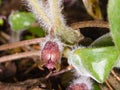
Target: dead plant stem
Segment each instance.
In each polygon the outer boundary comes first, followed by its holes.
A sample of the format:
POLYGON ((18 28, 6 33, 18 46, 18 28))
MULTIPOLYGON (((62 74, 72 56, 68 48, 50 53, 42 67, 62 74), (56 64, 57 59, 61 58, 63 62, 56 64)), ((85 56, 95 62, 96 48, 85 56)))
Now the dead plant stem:
POLYGON ((27 40, 13 43, 11 43, 0 46, 0 51, 4 50, 9 49, 15 48, 28 45, 33 44, 39 43, 43 40, 45 39, 43 38, 37 38, 35 39, 27 40))
POLYGON ((109 26, 108 22, 100 20, 93 20, 95 21, 92 20, 90 21, 84 21, 78 22, 71 24, 71 27, 74 29, 84 28, 89 27, 94 27, 105 28, 109 28, 109 26))
POLYGON ((116 79, 120 82, 120 77, 116 75, 115 71, 113 69, 111 72, 116 79))
POLYGON ((0 63, 2 63, 8 61, 18 60, 18 59, 27 57, 40 56, 40 51, 27 51, 29 52, 18 53, 10 55, 0 57, 0 63))
POLYGON ((113 90, 113 89, 108 80, 105 80, 106 85, 108 86, 109 90, 113 90))

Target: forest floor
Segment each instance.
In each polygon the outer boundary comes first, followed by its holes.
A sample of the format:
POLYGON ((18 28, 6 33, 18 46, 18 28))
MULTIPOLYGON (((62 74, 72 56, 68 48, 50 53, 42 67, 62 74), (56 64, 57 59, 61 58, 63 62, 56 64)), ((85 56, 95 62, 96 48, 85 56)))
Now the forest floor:
MULTIPOLYGON (((62 58, 61 71, 57 73, 54 73, 50 74, 49 69, 48 71, 45 67, 44 70, 40 70, 37 66, 35 61, 39 60, 38 59, 38 57, 27 57, 25 58, 19 59, 12 61, 7 61, 3 63, 0 63, 0 90, 65 90, 66 88, 69 84, 68 82, 71 82, 73 73, 72 74, 71 70, 67 70, 65 69, 69 66, 66 58, 62 58)), ((10 41, 11 29, 8 20, 8 16, 14 11, 25 11, 26 13, 27 9, 26 6, 19 1, 21 0, 2 0, 1 4, 0 5, 0 18, 2 18, 4 19, 4 23, 1 27, 0 25, 0 45, 8 44, 10 41)), ((63 13, 66 19, 67 24, 72 27, 72 24, 75 23, 82 21, 89 21, 94 20, 87 12, 82 2, 82 0, 77 1, 77 2, 70 6, 66 3, 64 5, 63 13)), ((84 37, 84 39, 79 42, 82 45, 87 47, 88 46, 95 40, 101 36, 109 32, 109 28, 97 27, 87 27, 83 28, 80 28, 80 31, 84 37)), ((120 69, 114 67, 106 81, 102 84, 98 84, 101 89, 102 90, 120 90, 120 69)), ((11 55, 16 53, 20 53, 25 51, 34 50, 39 50, 39 45, 37 44, 29 46, 23 46, 19 48, 15 48, 8 50, 4 50, 0 51, 0 58, 4 56, 11 55)), ((107 19, 107 0, 98 0, 100 1, 100 5, 103 18, 103 21, 108 22, 107 19)), ((24 32, 23 32, 20 38, 21 38, 21 41, 25 39, 22 38, 26 35, 33 35, 26 31, 24 32)))

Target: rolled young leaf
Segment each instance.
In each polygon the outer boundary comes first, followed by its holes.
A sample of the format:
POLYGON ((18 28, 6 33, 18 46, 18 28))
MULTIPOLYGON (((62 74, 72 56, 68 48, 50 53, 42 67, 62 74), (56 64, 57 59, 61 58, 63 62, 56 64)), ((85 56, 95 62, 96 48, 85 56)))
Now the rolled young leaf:
POLYGON ((103 35, 97 39, 92 43, 91 44, 89 47, 101 47, 110 46, 114 46, 114 44, 112 40, 111 34, 109 33, 103 35))
POLYGON ((100 9, 99 2, 98 0, 82 0, 85 7, 88 13, 95 19, 102 19, 102 14, 100 9))
POLYGON ((118 54, 115 47, 103 47, 101 48, 79 48, 75 50, 71 53, 70 54, 68 58, 68 63, 74 67, 80 75, 88 76, 91 77, 97 81, 97 82, 102 83, 103 83, 109 74, 112 68, 116 62, 118 57, 118 54))
POLYGON ((48 15, 47 14, 48 13, 49 14, 48 12, 46 13, 47 12, 45 11, 49 11, 44 7, 44 1, 46 0, 21 0, 26 3, 29 8, 30 11, 34 13, 33 14, 37 17, 36 18, 40 24, 45 30, 49 30, 49 27, 51 27, 51 22, 48 15))

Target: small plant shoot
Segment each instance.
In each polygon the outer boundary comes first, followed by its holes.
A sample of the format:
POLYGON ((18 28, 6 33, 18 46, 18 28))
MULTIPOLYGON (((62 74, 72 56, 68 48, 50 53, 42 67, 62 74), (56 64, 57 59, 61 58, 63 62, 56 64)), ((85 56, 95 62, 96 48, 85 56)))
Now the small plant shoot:
POLYGON ((9 17, 9 22, 12 30, 17 31, 25 30, 25 29, 29 28, 31 24, 35 22, 35 19, 33 14, 29 12, 13 12, 9 17))

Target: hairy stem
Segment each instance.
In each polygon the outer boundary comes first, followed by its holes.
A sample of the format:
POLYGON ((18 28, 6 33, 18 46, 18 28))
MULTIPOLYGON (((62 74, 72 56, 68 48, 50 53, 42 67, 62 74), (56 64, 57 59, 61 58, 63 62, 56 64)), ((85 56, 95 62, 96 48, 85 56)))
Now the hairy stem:
POLYGON ((57 29, 63 24, 62 20, 63 18, 61 14, 61 7, 60 9, 61 4, 61 0, 48 0, 48 2, 50 6, 51 16, 52 18, 51 19, 53 20, 53 24, 56 24, 54 25, 56 29, 57 27, 57 29))
POLYGON ((47 27, 48 30, 49 26, 51 26, 51 22, 47 15, 46 14, 44 8, 41 4, 39 0, 26 0, 26 1, 28 5, 29 8, 30 6, 31 11, 35 14, 38 20, 43 27, 47 27))

